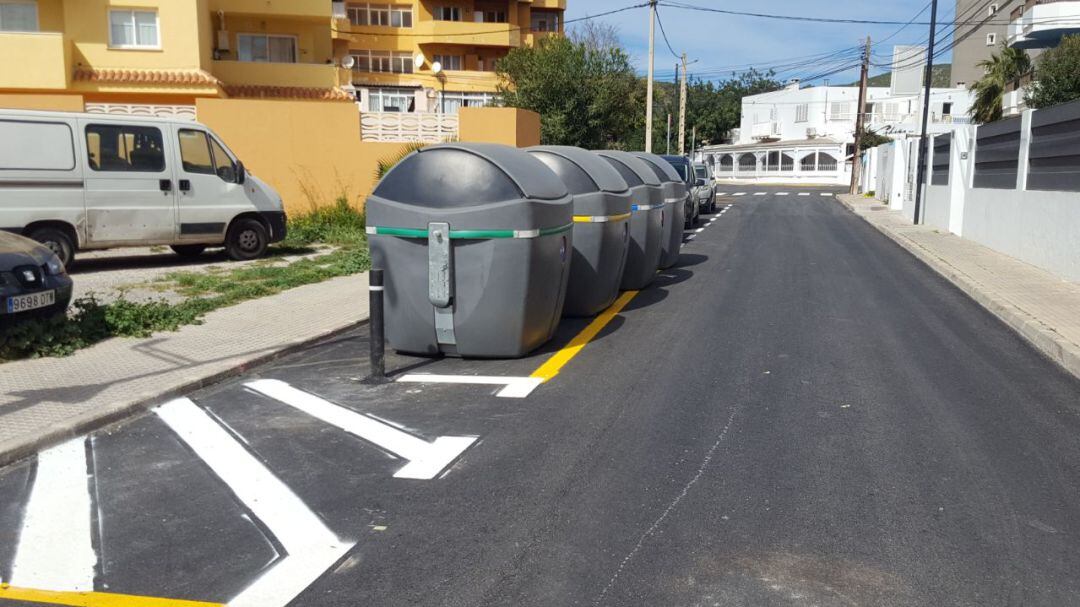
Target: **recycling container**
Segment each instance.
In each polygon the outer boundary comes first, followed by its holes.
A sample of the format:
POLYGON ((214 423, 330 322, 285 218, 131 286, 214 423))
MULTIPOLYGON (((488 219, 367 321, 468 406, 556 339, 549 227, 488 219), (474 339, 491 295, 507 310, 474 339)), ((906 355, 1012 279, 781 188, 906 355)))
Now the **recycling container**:
POLYGON ((563 182, 542 162, 518 149, 494 144, 460 143, 428 146, 407 156, 384 176, 366 202, 368 232, 373 265, 385 271, 385 327, 387 343, 398 352, 486 358, 511 358, 523 356, 549 340, 560 318, 566 292, 572 248, 573 200, 563 182))
POLYGON ((665 224, 664 195, 661 182, 644 161, 629 152, 608 150, 595 152, 619 172, 630 187, 632 197, 630 227, 630 239, 625 267, 620 288, 627 290, 636 290, 644 288, 654 280, 660 261, 665 224))
POLYGON ((634 153, 645 162, 663 184, 666 221, 666 231, 663 242, 661 258, 659 266, 662 269, 670 268, 678 262, 682 243, 685 220, 685 205, 688 191, 685 179, 679 175, 673 166, 658 155, 642 152, 634 153))
POLYGON ((546 165, 561 178, 573 197, 573 253, 563 315, 568 316, 592 316, 607 308, 617 297, 627 256, 631 210, 631 192, 628 184, 612 166, 596 155, 581 148, 565 146, 537 146, 525 150, 546 165))

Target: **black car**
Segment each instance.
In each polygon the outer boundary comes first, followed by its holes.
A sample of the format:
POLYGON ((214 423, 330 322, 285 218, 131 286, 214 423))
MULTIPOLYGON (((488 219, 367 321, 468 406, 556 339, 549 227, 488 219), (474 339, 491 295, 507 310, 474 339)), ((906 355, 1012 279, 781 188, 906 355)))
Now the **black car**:
POLYGON ((7 232, 0 231, 0 327, 14 320, 37 315, 50 315, 65 311, 72 296, 72 281, 58 257, 47 247, 27 238, 7 232))
POLYGON ((687 196, 684 203, 685 211, 685 227, 689 228, 697 225, 701 212, 698 198, 691 193, 695 190, 696 180, 692 166, 688 158, 682 156, 670 155, 661 155, 661 157, 674 167, 677 172, 683 179, 686 185, 687 196))

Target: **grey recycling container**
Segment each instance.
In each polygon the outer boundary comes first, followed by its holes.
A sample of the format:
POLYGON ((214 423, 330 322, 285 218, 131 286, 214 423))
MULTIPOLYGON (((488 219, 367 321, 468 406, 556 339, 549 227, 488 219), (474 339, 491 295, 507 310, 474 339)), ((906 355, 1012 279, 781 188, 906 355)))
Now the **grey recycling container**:
POLYGON ((573 200, 562 181, 543 163, 519 149, 494 144, 462 143, 433 145, 408 155, 384 176, 366 202, 367 225, 373 266, 385 270, 385 325, 387 343, 396 351, 428 355, 441 354, 483 358, 510 358, 524 356, 550 339, 561 316, 571 260, 573 200))
POLYGON ((688 192, 684 178, 680 176, 673 166, 658 155, 642 152, 634 153, 648 164, 663 184, 664 194, 666 231, 659 268, 664 269, 674 266, 678 261, 681 249, 685 222, 685 202, 688 192))
POLYGON ((661 182, 644 161, 629 152, 608 150, 595 152, 617 170, 630 187, 632 199, 630 226, 630 242, 621 287, 625 290, 636 290, 644 288, 653 281, 659 268, 665 224, 664 209, 664 195, 661 182))
POLYGON ((616 169, 595 154, 578 147, 560 146, 536 146, 525 150, 546 165, 561 178, 573 197, 574 202, 573 253, 565 303, 563 312, 565 316, 592 316, 607 308, 618 295, 628 250, 631 209, 631 194, 629 186, 616 169))

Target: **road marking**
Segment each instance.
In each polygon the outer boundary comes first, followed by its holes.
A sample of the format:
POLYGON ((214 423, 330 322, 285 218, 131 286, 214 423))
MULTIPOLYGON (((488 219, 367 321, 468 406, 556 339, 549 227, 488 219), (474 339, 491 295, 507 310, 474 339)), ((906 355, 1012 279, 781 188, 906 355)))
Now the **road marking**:
POLYGON ((800 196, 810 196, 810 193, 808 192, 801 192, 797 194, 800 196))
POLYGON ((13 562, 10 582, 21 587, 60 591, 90 592, 94 591, 94 576, 97 557, 92 544, 91 509, 92 505, 89 487, 85 438, 81 437, 60 444, 39 453, 33 487, 27 503, 18 546, 13 562))
POLYGON ((766 195, 766 192, 756 192, 752 195, 757 196, 762 196, 766 195))
POLYGON ((692 234, 686 237, 686 242, 693 241, 696 236, 696 234, 692 234))
POLYGON ((735 193, 734 196, 744 196, 747 194, 744 192, 737 192, 739 193, 735 193))
POLYGON ((7 600, 77 607, 225 607, 223 604, 184 600, 95 592, 64 592, 15 587, 0 583, 0 600, 7 600))
POLYGON ((429 442, 387 423, 330 402, 278 380, 267 379, 244 383, 246 387, 297 409, 386 450, 409 462, 393 475, 397 478, 428 480, 435 478, 479 438, 474 436, 443 436, 429 442))
POLYGON ((548 381, 558 375, 562 368, 574 358, 640 291, 624 291, 612 305, 602 312, 564 347, 554 354, 544 363, 531 374, 532 378, 540 379, 544 382, 548 381))
POLYGON ((719 197, 725 196, 728 194, 725 192, 719 192, 721 193, 717 193, 716 196, 719 197))
POLYGON ((407 374, 398 378, 396 382, 415 383, 439 383, 462 384, 497 385, 506 386, 496 394, 497 397, 510 398, 525 398, 543 382, 531 377, 477 376, 465 375, 407 374))
POLYGON ((787 196, 790 194, 787 192, 779 192, 775 194, 778 196, 787 196))
POLYGON ((705 228, 703 227, 699 228, 698 227, 695 231, 695 233, 699 233, 703 232, 705 228))
POLYGON ((231 490, 234 494, 281 544, 287 555, 278 560, 227 604, 231 607, 285 607, 353 547, 354 543, 342 541, 308 508, 306 504, 219 424, 189 399, 179 398, 156 408, 155 412, 231 490))
POLYGON ((831 193, 820 193, 820 196, 826 197, 833 196, 833 194, 831 193))

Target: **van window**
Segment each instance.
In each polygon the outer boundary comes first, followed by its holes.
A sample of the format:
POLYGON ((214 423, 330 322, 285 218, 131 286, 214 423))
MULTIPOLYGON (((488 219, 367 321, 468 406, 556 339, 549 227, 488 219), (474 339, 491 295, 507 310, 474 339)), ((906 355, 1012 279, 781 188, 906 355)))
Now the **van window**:
POLYGON ((1 120, 0 125, 0 170, 71 170, 75 168, 74 144, 71 130, 68 124, 1 120))
POLYGON ((215 174, 214 164, 206 134, 202 131, 186 129, 181 129, 178 135, 183 170, 188 173, 215 174))
POLYGON ((235 182, 237 169, 235 164, 232 159, 221 144, 211 136, 210 141, 212 149, 216 174, 222 179, 228 182, 235 182))
POLYGON ((695 173, 697 178, 703 179, 707 179, 708 175, 705 166, 695 166, 695 173))
POLYGON ((90 166, 94 171, 111 172, 162 172, 165 167, 162 133, 158 128, 127 125, 99 125, 86 126, 86 140, 90 166))

